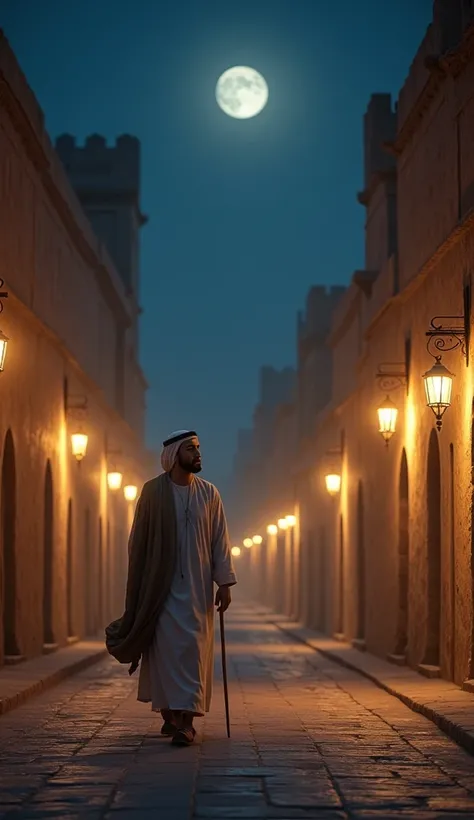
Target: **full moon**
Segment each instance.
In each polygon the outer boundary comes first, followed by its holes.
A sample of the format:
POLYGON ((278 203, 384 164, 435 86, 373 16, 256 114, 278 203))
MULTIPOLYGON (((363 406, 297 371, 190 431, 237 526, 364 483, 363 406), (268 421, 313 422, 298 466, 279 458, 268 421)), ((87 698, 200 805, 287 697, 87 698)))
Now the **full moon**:
POLYGON ((235 118, 245 119, 253 117, 260 113, 267 103, 268 97, 268 86, 262 75, 254 69, 246 66, 236 66, 225 71, 220 77, 216 86, 216 99, 221 109, 228 115, 235 118))

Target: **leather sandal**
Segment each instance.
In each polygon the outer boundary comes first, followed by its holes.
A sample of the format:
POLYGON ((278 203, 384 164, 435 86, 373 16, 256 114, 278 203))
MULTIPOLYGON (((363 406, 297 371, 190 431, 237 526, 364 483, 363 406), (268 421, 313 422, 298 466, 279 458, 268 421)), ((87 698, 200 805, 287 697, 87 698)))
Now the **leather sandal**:
POLYGON ((183 746, 188 746, 192 744, 196 735, 196 730, 192 727, 187 727, 183 728, 177 729, 172 738, 172 745, 183 746))

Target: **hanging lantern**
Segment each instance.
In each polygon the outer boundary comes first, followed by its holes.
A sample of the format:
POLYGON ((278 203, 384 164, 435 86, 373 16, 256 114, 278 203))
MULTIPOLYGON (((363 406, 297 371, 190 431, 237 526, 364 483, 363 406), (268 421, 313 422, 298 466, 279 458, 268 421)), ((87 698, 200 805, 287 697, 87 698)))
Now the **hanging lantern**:
POLYGON ((77 431, 71 435, 71 443, 72 453, 78 462, 82 461, 85 456, 87 451, 88 441, 88 435, 81 431, 77 431))
POLYGON ((271 536, 274 536, 278 534, 278 527, 274 524, 269 524, 267 528, 267 534, 271 536))
POLYGON ((126 485, 124 488, 124 496, 126 500, 131 502, 135 501, 136 498, 138 493, 138 489, 137 486, 133 485, 126 485))
POLYGON ((252 539, 253 544, 256 545, 261 545, 263 540, 262 536, 258 535, 254 535, 252 539))
POLYGON ((0 329, 0 372, 4 371, 5 360, 7 351, 7 347, 9 339, 0 329))
POLYGON ((384 439, 387 446, 391 437, 396 431, 396 426, 398 414, 398 410, 388 395, 377 411, 379 422, 379 431, 384 439))
POLYGON ((442 423, 442 417, 451 404, 452 387, 454 376, 441 362, 441 356, 438 356, 435 363, 432 368, 423 375, 427 404, 432 410, 435 416, 437 429, 441 431, 442 423))
POLYGON ((325 482, 327 491, 331 496, 335 496, 340 492, 341 486, 341 474, 329 474, 325 476, 325 482))
POLYGON ((116 491, 120 489, 122 485, 123 476, 121 472, 116 471, 108 472, 107 477, 108 486, 111 491, 116 491))

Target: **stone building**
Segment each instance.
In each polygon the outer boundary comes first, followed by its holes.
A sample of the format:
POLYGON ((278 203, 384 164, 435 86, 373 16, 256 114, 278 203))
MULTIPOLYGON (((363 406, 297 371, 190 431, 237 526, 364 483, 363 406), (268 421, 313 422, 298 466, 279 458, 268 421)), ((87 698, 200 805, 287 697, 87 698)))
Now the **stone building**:
POLYGON ((14 663, 94 633, 121 610, 127 558, 127 539, 134 503, 125 499, 124 486, 139 487, 154 467, 144 445, 145 381, 138 361, 138 259, 139 227, 143 222, 139 209, 139 143, 131 137, 121 137, 114 148, 107 148, 101 138, 94 138, 78 149, 71 138, 63 138, 58 145, 83 205, 78 200, 65 170, 46 133, 43 114, 7 42, 0 31, 0 275, 9 294, 0 320, 1 331, 9 337, 5 366, 1 376, 0 428, 1 444, 1 551, 0 662, 14 663), (87 435, 87 451, 81 462, 72 453, 73 434, 87 435), (120 248, 107 225, 116 213, 120 248), (122 488, 111 490, 112 472, 122 473, 122 488), (96 205, 88 195, 89 186, 97 192, 96 205), (103 209, 102 216, 92 213, 95 205, 103 209))
MULTIPOLYGON (((283 577, 295 588, 278 600, 267 591, 267 603, 301 619, 310 625, 398 663, 407 663, 426 675, 440 675, 472 689, 474 674, 473 540, 474 400, 471 297, 474 253, 474 4, 455 0, 435 0, 432 21, 410 67, 395 108, 388 95, 373 95, 364 120, 364 189, 357 198, 366 211, 366 269, 356 272, 336 309, 327 341, 334 362, 331 400, 314 415, 312 427, 295 462, 296 547, 290 555, 295 571, 283 577), (433 367, 435 355, 442 355, 441 364, 455 374, 450 405, 445 410, 439 432, 425 395, 426 373, 433 367), (396 429, 386 447, 378 429, 377 412, 389 390, 390 405, 398 410, 396 429), (333 483, 333 496, 326 491, 325 475, 339 476, 340 487, 333 483), (288 601, 298 601, 292 612, 288 601)), ((259 565, 266 591, 276 588, 277 566, 268 559, 274 549, 269 538, 252 560, 259 565)))

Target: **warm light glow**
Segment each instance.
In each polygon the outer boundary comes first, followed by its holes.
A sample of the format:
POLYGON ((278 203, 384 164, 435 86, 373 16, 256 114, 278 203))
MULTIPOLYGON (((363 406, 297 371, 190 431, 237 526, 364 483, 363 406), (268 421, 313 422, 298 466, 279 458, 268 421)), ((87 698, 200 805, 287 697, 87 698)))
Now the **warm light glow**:
POLYGON ((286 520, 287 522, 289 527, 294 527, 296 524, 296 516, 292 515, 288 515, 286 516, 286 520))
POLYGON ((231 550, 231 554, 235 557, 236 557, 240 556, 241 552, 241 551, 240 547, 236 546, 233 546, 231 550))
POLYGON ((398 410, 388 395, 383 403, 379 407, 377 411, 379 422, 379 430, 387 445, 391 437, 396 431, 396 427, 398 412, 398 410))
POLYGON ((329 474, 325 476, 326 489, 328 493, 333 496, 339 493, 341 488, 341 474, 329 474))
POLYGON ((0 372, 4 370, 5 361, 7 349, 9 339, 0 329, 0 372))
POLYGON ((111 471, 113 472, 108 472, 107 477, 108 486, 110 490, 115 491, 120 489, 122 485, 122 481, 123 477, 122 473, 115 471, 111 471))
POLYGON ((452 387, 454 376, 441 362, 441 357, 437 357, 436 362, 431 369, 423 375, 427 404, 434 412, 436 419, 436 425, 440 431, 442 424, 442 418, 446 410, 451 404, 452 387))
POLYGON ((243 542, 244 547, 248 548, 247 549, 252 547, 253 545, 253 540, 250 538, 245 538, 243 542))
POLYGON ((267 534, 270 535, 274 536, 278 534, 278 527, 274 524, 270 524, 272 525, 268 525, 267 530, 267 534))
POLYGON ((282 530, 287 530, 289 526, 288 522, 286 518, 282 519, 281 518, 278 522, 278 527, 282 530))
POLYGON ((86 455, 88 442, 88 435, 82 432, 77 432, 71 435, 71 441, 72 453, 79 463, 84 457, 86 455))
POLYGON ((138 489, 137 486, 133 485, 126 485, 124 488, 124 496, 126 500, 131 502, 135 501, 136 498, 138 493, 138 489))
POLYGON ((254 535, 252 539, 254 545, 261 545, 263 540, 262 536, 258 535, 254 535))

